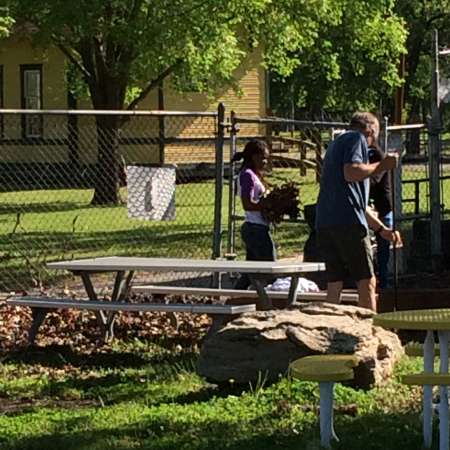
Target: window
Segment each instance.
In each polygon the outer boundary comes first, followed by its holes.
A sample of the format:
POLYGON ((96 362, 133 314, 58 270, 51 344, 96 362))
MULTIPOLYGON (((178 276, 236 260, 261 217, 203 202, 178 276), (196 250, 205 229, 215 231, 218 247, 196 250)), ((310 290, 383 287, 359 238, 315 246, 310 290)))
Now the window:
MULTIPOLYGON (((24 109, 42 109, 42 65, 21 65, 21 83, 22 97, 21 102, 24 109)), ((37 138, 42 137, 43 124, 42 121, 42 115, 37 115, 29 114, 23 116, 22 123, 23 136, 26 138, 37 138)))

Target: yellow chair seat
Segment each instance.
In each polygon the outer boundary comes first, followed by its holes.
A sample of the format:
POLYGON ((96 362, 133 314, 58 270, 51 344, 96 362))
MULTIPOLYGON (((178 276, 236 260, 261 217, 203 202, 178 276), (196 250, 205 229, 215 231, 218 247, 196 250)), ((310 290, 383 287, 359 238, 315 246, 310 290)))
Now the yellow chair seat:
POLYGON ((446 308, 444 309, 412 310, 400 311, 378 314, 373 317, 373 324, 387 328, 397 328, 409 330, 428 330, 437 331, 442 330, 447 332, 450 328, 450 308, 446 308))
POLYGON ((402 377, 402 383, 409 385, 417 385, 421 386, 428 385, 432 385, 436 386, 443 385, 450 385, 450 374, 445 373, 441 374, 437 373, 421 373, 417 374, 409 374, 402 377))
POLYGON ((356 357, 352 355, 338 355, 329 354, 325 355, 315 355, 302 358, 292 362, 289 367, 289 371, 292 377, 305 381, 328 382, 332 382, 352 380, 354 376, 353 368, 358 365, 358 361, 356 357))

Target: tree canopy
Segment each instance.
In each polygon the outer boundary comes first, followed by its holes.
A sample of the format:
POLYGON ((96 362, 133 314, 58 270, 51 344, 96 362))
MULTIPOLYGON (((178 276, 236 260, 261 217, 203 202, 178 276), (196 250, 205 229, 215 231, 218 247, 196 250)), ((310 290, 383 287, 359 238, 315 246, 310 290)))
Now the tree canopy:
MULTIPOLYGON (((427 1, 417 0, 397 0, 395 9, 398 15, 404 18, 405 26, 408 31, 406 65, 405 90, 406 114, 408 121, 422 121, 430 109, 431 57, 431 45, 433 28, 438 30, 440 44, 444 46, 450 46, 450 0, 427 1)), ((443 76, 449 78, 448 57, 442 59, 441 67, 443 76)))
POLYGON ((180 89, 194 91, 207 91, 231 82, 233 72, 248 53, 259 47, 263 49, 265 63, 281 74, 288 75, 298 63, 298 51, 313 47, 322 25, 337 23, 342 13, 342 4, 328 0, 295 0, 275 2, 268 0, 227 1, 203 0, 79 0, 76 7, 64 0, 6 0, 15 19, 30 22, 37 28, 34 37, 38 42, 57 45, 76 66, 88 85, 95 108, 132 108, 163 79, 171 74, 171 81, 180 89), (125 90, 135 86, 133 98, 126 104, 125 90))
POLYGON ((373 97, 373 91, 381 87, 392 87, 399 82, 396 72, 396 62, 406 36, 400 19, 392 13, 392 0, 367 0, 355 2, 347 0, 282 0, 275 2, 268 0, 230 0, 226 2, 213 0, 79 0, 76 7, 64 0, 6 0, 13 16, 18 21, 32 22, 36 30, 34 38, 40 42, 57 45, 76 66, 88 85, 95 108, 134 108, 144 96, 170 74, 171 80, 180 90, 206 91, 233 81, 232 74, 248 53, 259 47, 262 51, 264 64, 279 76, 286 77, 294 73, 303 80, 298 85, 298 102, 337 106, 348 104, 348 86, 361 86, 357 91, 350 89, 354 96, 373 97), (369 80, 371 91, 367 92, 361 87, 369 80), (126 97, 126 90, 134 86, 132 97, 126 97))
POLYGON ((400 55, 405 52, 405 44, 407 35, 403 19, 394 13, 394 1, 369 1, 358 2, 346 1, 340 2, 344 12, 337 21, 328 23, 320 29, 314 46, 305 51, 301 49, 297 52, 298 64, 290 77, 284 77, 274 74, 274 96, 279 98, 278 106, 280 110, 288 111, 293 108, 306 110, 307 114, 317 116, 324 111, 348 113, 356 109, 379 109, 381 99, 391 96, 395 88, 403 82, 398 73, 398 66, 400 55))
POLYGON ((13 18, 10 15, 9 9, 6 7, 0 7, 0 38, 7 37, 14 22, 13 18))
MULTIPOLYGON (((31 23, 32 37, 38 44, 58 46, 87 84, 94 109, 132 109, 167 77, 180 90, 206 92, 233 82, 233 73, 245 57, 258 49, 261 53, 263 64, 283 80, 293 75, 295 100, 298 105, 311 105, 313 109, 325 107, 343 108, 353 103, 375 103, 378 89, 390 89, 399 83, 396 67, 406 36, 402 21, 393 11, 394 0, 244 0, 77 0, 76 5, 66 0, 4 0, 14 21, 31 23)), ((99 167, 113 167, 113 174, 106 177, 100 172, 93 203, 117 203, 117 197, 117 132, 120 126, 119 118, 97 118, 98 136, 114 136, 99 143, 99 167)))

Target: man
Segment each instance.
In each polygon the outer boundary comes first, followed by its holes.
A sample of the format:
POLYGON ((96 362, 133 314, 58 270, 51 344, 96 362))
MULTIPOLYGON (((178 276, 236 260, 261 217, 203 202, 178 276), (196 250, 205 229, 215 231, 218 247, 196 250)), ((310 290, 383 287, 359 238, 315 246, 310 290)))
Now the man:
POLYGON ((381 161, 370 164, 368 147, 375 143, 379 134, 379 123, 377 117, 367 111, 353 114, 348 131, 338 136, 328 147, 322 169, 320 189, 316 213, 316 226, 318 241, 326 265, 328 288, 327 301, 338 304, 344 280, 349 276, 357 283, 359 298, 359 306, 376 310, 376 279, 374 274, 373 259, 369 236, 369 227, 384 239, 401 244, 400 235, 384 225, 368 207, 369 191, 369 179, 373 176, 396 167, 398 155, 388 155, 381 161))
MULTIPOLYGON (((393 226, 392 195, 390 172, 380 172, 370 178, 370 200, 371 200, 380 220, 389 228, 393 226)), ((378 285, 380 289, 388 288, 388 268, 390 256, 389 242, 377 235, 377 255, 378 277, 378 285)), ((381 161, 385 156, 385 152, 377 145, 369 147, 369 162, 373 163, 381 161)))

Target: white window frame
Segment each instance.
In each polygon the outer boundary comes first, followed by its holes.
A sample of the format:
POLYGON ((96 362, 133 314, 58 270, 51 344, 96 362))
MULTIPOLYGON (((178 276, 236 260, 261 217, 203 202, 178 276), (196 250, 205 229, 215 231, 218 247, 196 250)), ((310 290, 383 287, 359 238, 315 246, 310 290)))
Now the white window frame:
MULTIPOLYGON (((23 109, 42 109, 42 65, 38 64, 32 65, 21 65, 21 101, 23 109), (34 87, 30 82, 34 76, 34 87)), ((43 121, 41 115, 27 114, 29 115, 23 115, 22 122, 22 131, 23 137, 29 139, 42 138, 43 134, 43 121)))

